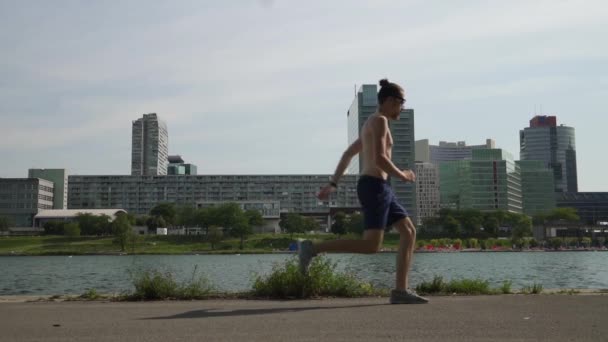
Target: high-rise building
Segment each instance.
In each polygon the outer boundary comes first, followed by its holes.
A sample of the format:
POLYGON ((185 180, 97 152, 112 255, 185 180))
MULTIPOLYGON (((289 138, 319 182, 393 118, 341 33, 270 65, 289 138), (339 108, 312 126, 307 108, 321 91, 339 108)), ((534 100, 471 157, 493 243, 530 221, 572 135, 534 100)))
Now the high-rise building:
POLYGON ((562 125, 558 126, 556 116, 535 116, 530 122, 530 126, 520 131, 520 159, 541 161, 553 171, 555 186, 555 192, 578 192, 577 172, 575 132, 574 128, 562 125))
POLYGON ((511 154, 501 149, 474 149, 471 160, 463 160, 444 162, 440 164, 440 180, 441 206, 445 208, 462 209, 475 209, 483 211, 489 211, 502 210, 521 214, 523 210, 522 203, 521 178, 519 167, 515 162, 511 154))
POLYGON ((68 175, 65 169, 28 169, 28 178, 38 178, 53 182, 54 186, 53 187, 54 196, 53 194, 53 209, 67 209, 68 195, 68 175))
POLYGON ((416 180, 415 184, 416 188, 416 202, 417 224, 419 225, 423 224, 424 219, 435 217, 440 209, 439 173, 438 167, 431 163, 426 163, 416 162, 416 167, 415 171, 416 175, 416 180))
MULTIPOLYGON (((389 121, 389 127, 393 138, 392 157, 393 163, 400 169, 415 169, 414 109, 405 109, 401 112, 399 120, 393 120, 389 121)), ((359 136, 361 129, 367 118, 377 110, 378 104, 377 96, 378 90, 376 85, 362 85, 356 94, 354 99, 347 113, 348 127, 348 143, 352 144, 359 136)), ((407 183, 395 178, 391 177, 390 180, 391 185, 399 202, 406 208, 412 217, 416 223, 416 198, 415 185, 411 183, 407 183)), ((347 171, 351 174, 359 174, 361 171, 361 154, 352 160, 347 171)))
POLYGON ((476 149, 495 149, 495 141, 492 139, 486 139, 486 144, 476 145, 466 145, 466 141, 450 142, 440 141, 438 145, 430 145, 428 139, 415 141, 416 157, 416 161, 425 162, 429 162, 438 165, 442 162, 446 161, 465 160, 472 160, 472 151, 476 149))
POLYGON ((556 200, 554 192, 555 186, 553 176, 553 171, 546 166, 542 161, 516 161, 520 168, 523 208, 523 213, 530 216, 534 216, 542 213, 546 213, 556 208, 556 200))
POLYGON ((168 163, 167 175, 197 175, 197 166, 193 164, 185 163, 181 156, 177 155, 172 155, 168 157, 168 163))
POLYGON ((132 122, 132 156, 131 175, 166 175, 168 162, 168 133, 166 124, 157 117, 156 113, 150 113, 137 120, 132 122))

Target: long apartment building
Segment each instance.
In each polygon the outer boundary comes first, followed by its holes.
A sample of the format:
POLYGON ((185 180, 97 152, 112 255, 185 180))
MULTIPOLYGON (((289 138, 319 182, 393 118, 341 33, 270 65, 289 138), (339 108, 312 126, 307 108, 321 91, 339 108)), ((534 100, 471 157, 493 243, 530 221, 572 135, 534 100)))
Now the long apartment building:
POLYGON ((331 208, 356 208, 360 206, 356 191, 357 175, 346 175, 341 178, 338 190, 326 202, 317 200, 316 195, 321 187, 327 184, 330 175, 194 175, 142 176, 112 175, 86 176, 74 175, 69 177, 69 185, 68 208, 73 209, 91 209, 120 208, 135 214, 146 214, 158 203, 169 202, 178 205, 189 205, 196 206, 200 203, 209 202, 280 201, 281 212, 294 212, 304 214, 313 214, 328 215, 331 208))

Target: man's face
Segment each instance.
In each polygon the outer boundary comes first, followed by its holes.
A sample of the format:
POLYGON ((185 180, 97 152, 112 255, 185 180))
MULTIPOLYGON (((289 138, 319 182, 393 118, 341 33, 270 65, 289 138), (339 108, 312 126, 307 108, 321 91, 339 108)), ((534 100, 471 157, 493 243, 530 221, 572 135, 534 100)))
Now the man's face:
POLYGON ((399 97, 395 96, 391 96, 390 98, 391 104, 391 118, 395 120, 398 120, 401 112, 404 108, 404 105, 406 101, 405 98, 403 91, 401 91, 399 97))

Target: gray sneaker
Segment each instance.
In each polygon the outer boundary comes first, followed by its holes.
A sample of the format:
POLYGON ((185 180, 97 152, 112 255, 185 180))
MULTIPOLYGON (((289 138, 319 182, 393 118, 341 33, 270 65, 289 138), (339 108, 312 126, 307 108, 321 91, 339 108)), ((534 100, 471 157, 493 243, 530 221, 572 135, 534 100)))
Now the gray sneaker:
POLYGON ((310 264, 313 257, 317 255, 314 252, 313 245, 312 241, 308 240, 298 240, 297 245, 298 243, 298 253, 300 270, 302 274, 306 274, 308 272, 308 268, 310 264))
POLYGON ((390 303, 393 304, 423 304, 428 303, 428 299, 420 296, 416 292, 409 290, 391 290, 390 303))

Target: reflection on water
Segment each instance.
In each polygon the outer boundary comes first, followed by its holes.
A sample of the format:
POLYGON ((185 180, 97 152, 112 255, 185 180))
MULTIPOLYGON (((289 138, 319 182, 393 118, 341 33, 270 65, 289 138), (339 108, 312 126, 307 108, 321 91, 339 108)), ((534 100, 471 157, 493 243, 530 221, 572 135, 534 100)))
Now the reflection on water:
MULTIPOLYGON (((119 293, 131 290, 130 274, 139 270, 151 268, 174 273, 178 279, 189 279, 196 266, 199 273, 205 274, 218 289, 225 291, 249 290, 255 274, 264 274, 270 271, 273 265, 293 256, 284 254, 259 254, 255 255, 194 255, 172 256, 88 256, 0 257, 0 295, 35 294, 81 294, 91 287, 102 293, 119 293)), ((589 289, 608 288, 608 252, 523 252, 516 253, 416 253, 411 276, 412 286, 423 280, 430 280, 437 274, 447 279, 460 278, 479 278, 490 281, 493 286, 499 286, 505 280, 511 280, 515 289, 536 282, 547 288, 584 288, 589 289)), ((336 263, 338 270, 352 273, 362 279, 382 287, 392 287, 394 283, 396 254, 384 253, 373 255, 339 254, 329 256, 336 263)))

